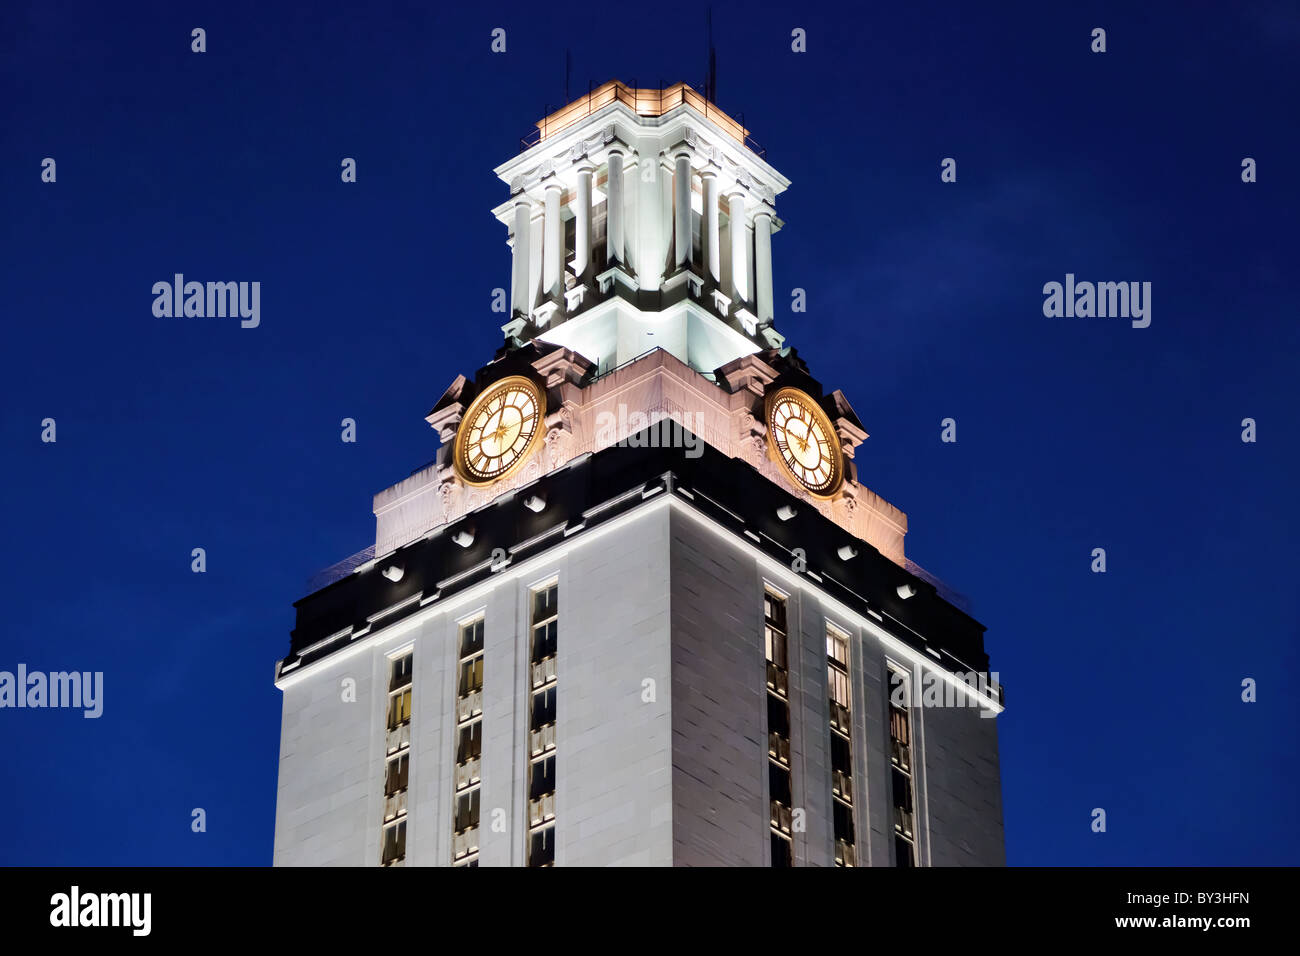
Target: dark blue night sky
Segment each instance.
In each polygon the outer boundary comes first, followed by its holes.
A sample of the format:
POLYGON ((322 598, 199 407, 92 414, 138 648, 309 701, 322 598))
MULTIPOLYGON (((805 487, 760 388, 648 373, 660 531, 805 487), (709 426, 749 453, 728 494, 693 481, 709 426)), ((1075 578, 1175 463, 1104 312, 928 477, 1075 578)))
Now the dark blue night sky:
MULTIPOLYGON (((1300 861, 1297 797, 1297 418, 1300 11, 1291 3, 789 5, 715 2, 719 105, 743 116, 772 164, 794 182, 777 204, 786 227, 773 241, 778 327, 828 389, 843 388, 872 436, 856 456, 862 481, 909 514, 908 555, 970 597, 1008 696, 999 731, 1009 864, 1294 864, 1300 861), (1136 330, 1121 318, 1044 318, 1042 286, 1065 278, 1152 282, 1152 325, 1136 330), (941 158, 957 158, 958 182, 940 183, 941 158), (793 287, 807 290, 808 312, 790 314, 793 287), (940 443, 940 420, 956 419, 958 442, 940 443), (1108 810, 1108 832, 1090 832, 1092 808, 1108 810), (1241 182, 1242 158, 1258 160, 1258 183, 1241 182), (1106 548, 1108 573, 1090 573, 1093 548, 1106 548), (1108 53, 1089 52, 1095 26, 1106 28, 1108 53), (808 53, 790 52, 793 28, 807 30, 808 53), (1258 703, 1240 701, 1245 677, 1258 680, 1258 703), (1257 420, 1258 442, 1240 440, 1245 417, 1257 420)), ((571 15, 536 4, 12 3, 0 15, 0 251, 4 278, 0 424, 4 619, 0 669, 104 671, 104 712, 0 710, 0 862, 33 864, 270 864, 281 700, 272 680, 309 575, 373 541, 370 496, 434 456, 437 438, 422 418, 453 378, 489 361, 502 339, 490 292, 510 283, 506 232, 488 212, 508 194, 490 170, 516 153, 520 134, 564 95, 564 49, 572 50, 574 95, 594 81, 701 84, 706 68, 705 7, 687 3, 585 5, 571 15), (151 286, 179 272, 196 279, 261 281, 261 327, 229 319, 155 318, 151 286), (341 158, 357 158, 358 183, 340 183, 341 158), (507 29, 507 54, 488 51, 492 28, 507 29), (207 29, 208 53, 189 52, 194 26, 207 29), (357 420, 358 443, 340 442, 342 418, 357 420), (192 548, 206 548, 208 572, 190 572, 192 548), (42 158, 56 158, 57 183, 40 182, 42 158), (40 442, 44 418, 57 420, 57 444, 40 442), (207 833, 190 832, 194 807, 207 810, 207 833)))

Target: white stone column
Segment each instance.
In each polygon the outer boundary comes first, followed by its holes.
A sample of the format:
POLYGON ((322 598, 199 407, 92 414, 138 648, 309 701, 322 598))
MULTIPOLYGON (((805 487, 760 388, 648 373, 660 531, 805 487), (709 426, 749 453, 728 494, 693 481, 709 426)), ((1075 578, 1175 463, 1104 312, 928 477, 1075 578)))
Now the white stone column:
POLYGON ((661 279, 665 279, 675 271, 672 255, 672 247, 674 235, 673 210, 674 198, 674 164, 670 156, 661 156, 659 171, 658 205, 656 211, 656 218, 660 224, 658 240, 659 244, 655 252, 657 267, 661 275, 661 279))
POLYGON ((749 301, 749 286, 747 270, 747 241, 748 231, 745 219, 746 193, 741 189, 736 189, 729 194, 730 273, 733 303, 743 308, 749 301))
POLYGON ((594 167, 585 163, 577 167, 576 197, 574 206, 575 224, 575 242, 573 272, 580 283, 585 283, 590 269, 592 248, 591 240, 592 180, 594 167))
POLYGON ((670 228, 663 218, 661 181, 667 172, 660 153, 652 148, 639 151, 629 186, 633 189, 635 198, 633 214, 629 218, 630 240, 629 259, 640 289, 651 291, 658 290, 664 277, 670 228))
POLYGON ((720 254, 718 258, 719 265, 716 291, 726 296, 729 302, 732 298, 731 293, 731 275, 730 271, 731 259, 730 250, 731 248, 729 222, 722 222, 722 213, 728 204, 725 196, 720 196, 718 212, 719 226, 719 246, 720 254))
POLYGON ((754 224, 755 246, 755 293, 757 318, 760 324, 771 322, 774 316, 773 307, 773 297, 771 247, 771 228, 772 212, 766 207, 762 207, 755 213, 754 224))
POLYGON ((557 179, 552 178, 545 184, 544 205, 545 232, 543 250, 544 255, 543 276, 543 298, 548 301, 557 301, 564 289, 561 282, 563 262, 563 234, 561 211, 562 186, 557 179))
POLYGON ((718 192, 717 170, 713 169, 704 169, 701 173, 703 187, 702 247, 704 272, 707 279, 711 275, 714 285, 720 283, 721 273, 718 192))
POLYGON ((528 307, 529 314, 539 304, 541 291, 543 256, 544 206, 534 204, 531 211, 530 224, 530 231, 528 281, 528 307))
POLYGON ((512 315, 521 313, 527 315, 531 309, 528 292, 530 265, 530 238, 531 204, 526 196, 521 195, 516 199, 514 208, 512 288, 511 299, 512 315))
POLYGON ((678 270, 690 266, 692 251, 692 202, 690 152, 682 151, 675 155, 674 189, 675 199, 675 263, 678 270))
POLYGON ((608 268, 625 262, 624 243, 624 219, 625 213, 623 155, 621 149, 611 149, 609 153, 606 189, 607 197, 607 214, 606 227, 608 268))
POLYGON ((623 260, 628 272, 636 274, 640 267, 644 233, 641 227, 641 210, 642 187, 639 180, 645 159, 634 152, 629 157, 625 158, 623 170, 624 197, 623 218, 623 260))

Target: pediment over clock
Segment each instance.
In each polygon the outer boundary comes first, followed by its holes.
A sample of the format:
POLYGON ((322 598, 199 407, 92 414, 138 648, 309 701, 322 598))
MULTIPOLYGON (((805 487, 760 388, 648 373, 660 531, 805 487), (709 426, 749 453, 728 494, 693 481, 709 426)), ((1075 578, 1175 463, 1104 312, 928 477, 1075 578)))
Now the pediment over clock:
POLYGON ((846 455, 851 458, 858 445, 869 437, 858 417, 842 391, 837 390, 828 397, 827 402, 831 407, 827 411, 836 428, 846 455))
POLYGON ((438 432, 440 441, 445 445, 452 439, 467 405, 466 391, 470 388, 469 380, 463 375, 458 375, 451 385, 446 390, 426 417, 426 421, 438 432))
POLYGON ((778 375, 778 371, 762 358, 763 352, 738 357, 717 369, 714 376, 725 383, 732 393, 747 392, 759 398, 764 395, 768 387, 778 375))
POLYGON ((562 346, 556 346, 532 362, 533 369, 542 376, 548 389, 555 389, 567 383, 577 386, 584 384, 589 378, 595 367, 594 363, 578 353, 562 346))

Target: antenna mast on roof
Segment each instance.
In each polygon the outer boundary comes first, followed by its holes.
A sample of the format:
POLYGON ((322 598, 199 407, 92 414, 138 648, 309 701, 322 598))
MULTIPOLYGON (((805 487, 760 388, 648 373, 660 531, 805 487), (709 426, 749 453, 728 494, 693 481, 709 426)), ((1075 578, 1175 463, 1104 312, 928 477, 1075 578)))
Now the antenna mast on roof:
POLYGON ((704 93, 706 100, 716 104, 717 100, 716 87, 716 53, 712 38, 712 9, 710 5, 707 12, 708 70, 705 83, 704 93))

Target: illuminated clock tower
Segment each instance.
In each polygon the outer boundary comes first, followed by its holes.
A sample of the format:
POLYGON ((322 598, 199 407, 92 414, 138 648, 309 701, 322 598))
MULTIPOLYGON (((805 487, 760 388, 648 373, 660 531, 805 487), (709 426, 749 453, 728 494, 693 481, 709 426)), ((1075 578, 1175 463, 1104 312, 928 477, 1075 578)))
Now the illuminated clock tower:
POLYGON ((442 443, 435 462, 375 496, 376 543, 328 572, 300 602, 288 655, 276 666, 283 713, 274 859, 277 865, 673 865, 832 866, 1002 865, 1004 857, 996 724, 1003 698, 983 648, 983 629, 954 595, 904 556, 907 515, 864 486, 854 455, 868 435, 843 393, 823 387, 774 326, 772 237, 783 228, 775 202, 788 185, 738 123, 687 86, 641 91, 613 81, 541 120, 520 154, 496 169, 510 195, 495 211, 510 245, 509 319, 496 357, 453 381, 426 417, 442 443))

